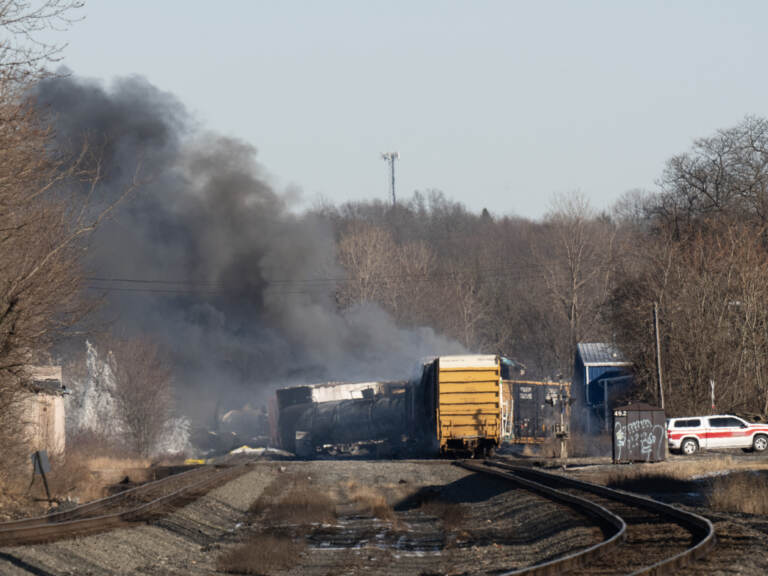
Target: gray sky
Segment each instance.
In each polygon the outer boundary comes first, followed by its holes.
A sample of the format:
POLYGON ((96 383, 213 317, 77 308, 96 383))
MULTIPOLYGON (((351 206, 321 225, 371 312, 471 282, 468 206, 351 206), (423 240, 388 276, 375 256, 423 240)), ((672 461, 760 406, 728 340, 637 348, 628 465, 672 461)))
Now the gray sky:
POLYGON ((621 193, 632 188, 652 188, 668 156, 686 150, 695 138, 738 123, 747 113, 768 117, 768 77, 766 73, 768 2, 570 2, 330 1, 129 1, 90 0, 82 13, 86 18, 63 36, 69 43, 63 63, 77 74, 106 81, 116 76, 139 74, 183 101, 204 127, 247 140, 259 149, 259 157, 277 188, 299 187, 307 205, 321 197, 334 201, 387 196, 387 171, 379 153, 397 149, 402 156, 397 168, 399 195, 436 187, 472 209, 537 217, 545 212, 552 193, 580 189, 597 208, 608 207, 621 193))

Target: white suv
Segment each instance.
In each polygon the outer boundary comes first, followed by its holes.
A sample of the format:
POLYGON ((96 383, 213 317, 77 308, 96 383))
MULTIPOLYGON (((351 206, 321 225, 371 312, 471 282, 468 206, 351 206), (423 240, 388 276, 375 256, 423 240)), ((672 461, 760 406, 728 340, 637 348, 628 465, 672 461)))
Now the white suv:
POLYGON ((667 429, 668 445, 670 452, 680 452, 687 455, 693 454, 701 449, 736 448, 741 448, 747 451, 763 452, 768 448, 768 424, 751 424, 738 417, 730 415, 714 415, 700 417, 674 418, 667 420, 667 429))

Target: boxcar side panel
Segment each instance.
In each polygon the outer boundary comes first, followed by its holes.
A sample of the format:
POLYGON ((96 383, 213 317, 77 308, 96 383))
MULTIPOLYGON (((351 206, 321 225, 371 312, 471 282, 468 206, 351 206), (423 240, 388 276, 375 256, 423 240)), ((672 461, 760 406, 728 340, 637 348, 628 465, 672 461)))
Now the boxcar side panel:
POLYGON ((499 362, 494 356, 469 358, 466 362, 450 361, 445 358, 439 358, 437 417, 438 425, 437 433, 441 451, 456 449, 475 449, 484 444, 499 445, 501 433, 501 387, 499 362))
POLYGON ((515 380, 505 380, 503 383, 504 395, 511 399, 510 419, 511 418, 510 434, 507 439, 510 443, 521 444, 542 443, 549 439, 554 438, 559 430, 561 421, 561 411, 563 415, 563 424, 567 431, 570 417, 570 409, 567 402, 570 395, 570 387, 568 383, 515 380), (561 402, 561 385, 563 398, 561 402))

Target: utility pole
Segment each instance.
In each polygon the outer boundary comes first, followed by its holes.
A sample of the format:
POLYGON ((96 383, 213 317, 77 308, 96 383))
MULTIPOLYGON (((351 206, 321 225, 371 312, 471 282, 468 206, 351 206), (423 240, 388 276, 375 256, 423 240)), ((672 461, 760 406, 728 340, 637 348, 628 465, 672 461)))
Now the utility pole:
POLYGON ((390 172, 390 179, 391 189, 392 203, 394 207, 396 204, 395 171, 395 161, 399 159, 399 152, 396 151, 394 152, 381 153, 382 158, 389 164, 390 172))
POLYGON ((660 338, 658 316, 658 302, 654 302, 654 309, 653 314, 655 335, 656 353, 657 380, 658 382, 658 395, 660 402, 660 407, 664 409, 664 397, 662 373, 661 355, 660 346, 660 338))

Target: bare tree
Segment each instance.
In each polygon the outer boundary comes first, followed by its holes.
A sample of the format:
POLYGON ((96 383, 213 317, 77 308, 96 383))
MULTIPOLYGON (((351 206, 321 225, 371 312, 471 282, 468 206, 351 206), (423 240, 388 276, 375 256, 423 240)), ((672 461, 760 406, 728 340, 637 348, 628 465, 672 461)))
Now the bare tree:
POLYGON ((118 414, 125 428, 129 444, 142 456, 149 456, 157 446, 172 416, 172 373, 169 363, 162 355, 157 345, 146 338, 115 340, 110 344, 109 363, 115 382, 113 394, 118 414))
POLYGON ((388 289, 387 285, 395 271, 393 264, 396 246, 390 233, 381 227, 366 225, 362 223, 354 223, 342 235, 338 243, 338 258, 348 275, 347 279, 339 297, 344 308, 356 303, 382 301, 388 289))
POLYGON ((76 19, 76 13, 85 3, 79 0, 41 0, 37 1, 17 0, 0 0, 0 63, 0 83, 4 92, 47 74, 47 67, 59 60, 64 44, 41 40, 39 33, 46 30, 61 30, 69 27, 76 19))
POLYGON ((45 75, 45 66, 54 61, 62 46, 42 43, 35 37, 42 29, 69 24, 72 12, 82 4, 73 0, 46 0, 35 3, 18 0, 0 0, 0 178, 0 395, 5 409, 0 410, 0 452, 5 454, 23 445, 14 423, 20 419, 16 410, 18 391, 26 375, 24 367, 46 351, 53 340, 82 318, 91 308, 89 301, 82 297, 79 264, 84 246, 82 242, 137 184, 135 177, 124 193, 110 203, 94 200, 100 189, 101 171, 97 153, 86 145, 73 157, 57 150, 51 133, 27 96, 34 82, 45 75))
POLYGON ((661 193, 631 204, 631 218, 623 219, 622 256, 616 270, 617 278, 611 304, 612 325, 622 345, 636 365, 640 386, 635 393, 650 399, 655 398, 654 356, 650 314, 654 301, 659 303, 662 333, 662 356, 666 393, 670 413, 703 412, 710 408, 710 380, 715 382, 717 409, 768 414, 768 390, 766 386, 766 353, 768 349, 768 319, 764 304, 768 296, 768 227, 768 120, 749 116, 737 126, 695 141, 691 149, 670 159, 660 181, 661 193))
POLYGON ((674 241, 674 232, 655 238, 637 239, 638 247, 630 258, 636 263, 633 267, 619 272, 613 303, 614 325, 625 349, 637 366, 639 382, 646 386, 637 392, 649 399, 655 397, 655 354, 650 322, 650 312, 654 302, 659 302, 662 331, 662 357, 665 376, 665 396, 673 413, 706 412, 710 406, 710 380, 716 381, 716 404, 720 410, 768 413, 768 391, 766 384, 768 341, 768 315, 764 303, 768 297, 768 262, 762 238, 765 232, 762 228, 739 223, 709 221, 706 227, 680 241, 674 241))
POLYGON ((648 213, 673 229, 678 236, 686 234, 693 225, 694 232, 703 217, 759 219, 762 223, 768 222, 768 119, 747 116, 739 125, 729 129, 719 131, 712 137, 696 139, 690 151, 672 157, 667 163, 660 181, 661 191, 653 203, 647 206, 648 213))
POLYGON ((601 316, 602 309, 609 295, 615 234, 615 226, 608 220, 598 218, 583 195, 579 192, 555 197, 552 208, 532 242, 533 265, 538 268, 555 317, 550 321, 551 327, 550 332, 560 368, 566 374, 570 374, 577 343, 582 340, 600 338, 604 332, 601 316), (562 336, 557 336, 557 325, 561 325, 565 328, 562 336))
POLYGON ((343 308, 364 302, 378 303, 404 324, 417 324, 424 318, 428 299, 433 262, 432 253, 424 242, 396 243, 391 233, 383 227, 354 221, 341 236, 338 245, 338 258, 347 273, 347 278, 338 295, 339 301, 343 308))

